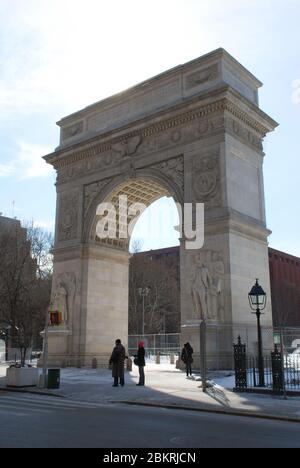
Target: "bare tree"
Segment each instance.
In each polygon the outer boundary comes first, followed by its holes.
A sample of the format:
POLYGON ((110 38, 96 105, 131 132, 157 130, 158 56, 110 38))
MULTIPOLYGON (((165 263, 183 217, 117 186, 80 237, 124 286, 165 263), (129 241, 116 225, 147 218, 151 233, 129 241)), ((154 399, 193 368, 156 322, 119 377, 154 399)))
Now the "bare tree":
POLYGON ((43 327, 43 321, 45 309, 49 303, 51 283, 51 271, 49 254, 48 245, 49 236, 34 228, 27 231, 17 223, 14 227, 0 233, 0 254, 1 258, 0 269, 0 325, 10 329, 10 339, 13 347, 19 348, 21 356, 21 364, 25 365, 26 351, 32 347, 33 340, 38 336, 43 327))
POLYGON ((41 228, 42 227, 35 226, 33 222, 29 224, 24 225, 27 230, 27 239, 29 240, 31 248, 31 254, 32 258, 36 261, 37 271, 37 275, 40 279, 47 278, 51 277, 53 272, 53 256, 51 252, 54 244, 53 234, 41 228))
POLYGON ((160 260, 153 260, 147 255, 140 254, 132 257, 130 264, 129 299, 129 334, 140 334, 142 329, 142 318, 144 315, 145 325, 145 333, 155 334, 158 333, 175 333, 180 331, 180 318, 179 271, 177 259, 169 258, 163 258, 160 260), (144 289, 147 288, 148 293, 144 298, 144 314, 143 311, 143 300, 139 293, 140 288, 144 289))
POLYGON ((142 251, 143 244, 143 240, 141 239, 133 239, 130 245, 130 252, 133 253, 138 253, 142 251))

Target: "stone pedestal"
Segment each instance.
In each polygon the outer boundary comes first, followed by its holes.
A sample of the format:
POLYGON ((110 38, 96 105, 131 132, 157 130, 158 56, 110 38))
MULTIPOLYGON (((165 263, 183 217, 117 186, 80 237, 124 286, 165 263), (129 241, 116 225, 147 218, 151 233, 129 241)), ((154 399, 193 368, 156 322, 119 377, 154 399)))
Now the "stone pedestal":
MULTIPOLYGON (((69 339, 71 336, 71 332, 65 324, 60 326, 53 326, 49 327, 48 332, 48 346, 47 367, 60 367, 73 366, 75 363, 72 358, 72 356, 69 357, 69 348, 68 350, 69 339)), ((38 362, 38 366, 41 367, 44 365, 44 358, 43 353, 38 362)), ((44 335, 44 332, 41 334, 44 335)))

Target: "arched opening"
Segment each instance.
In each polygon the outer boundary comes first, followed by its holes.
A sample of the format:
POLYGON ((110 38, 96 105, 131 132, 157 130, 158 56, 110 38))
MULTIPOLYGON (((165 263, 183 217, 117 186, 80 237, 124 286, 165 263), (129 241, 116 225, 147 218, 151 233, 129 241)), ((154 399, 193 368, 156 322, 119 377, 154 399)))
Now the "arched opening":
POLYGON ((139 218, 134 227, 130 241, 129 250, 132 253, 164 249, 175 246, 179 246, 179 232, 176 228, 179 224, 179 216, 177 207, 173 197, 165 196, 153 202, 139 218))
POLYGON ((112 185, 101 194, 93 206, 94 215, 91 219, 88 240, 87 284, 85 333, 86 339, 84 355, 95 357, 99 360, 109 348, 116 338, 121 338, 132 354, 137 343, 141 339, 145 340, 148 353, 153 356, 159 352, 166 354, 170 348, 177 352, 180 345, 180 314, 179 261, 179 233, 174 229, 179 223, 179 215, 175 202, 179 199, 171 186, 165 183, 149 177, 135 177, 118 184, 112 185), (167 247, 167 236, 163 239, 164 244, 159 243, 160 233, 167 230, 172 233, 168 247, 177 246, 175 255, 165 254, 152 256, 150 251, 162 247, 167 247), (133 252, 131 247, 134 240, 138 239, 141 232, 144 239, 149 235, 149 226, 151 226, 150 241, 140 248, 141 252, 133 252), (96 338, 101 335, 101 343, 96 338))
POLYGON ((144 341, 148 360, 155 363, 158 355, 161 363, 169 363, 171 355, 178 356, 180 351, 180 336, 181 326, 180 303, 180 269, 179 246, 179 232, 175 229, 179 224, 178 210, 174 201, 171 197, 164 197, 151 204, 145 212, 141 215, 134 228, 131 239, 130 246, 131 255, 129 269, 129 307, 128 311, 129 327, 129 334, 128 341, 129 353, 133 353, 139 341, 144 341))

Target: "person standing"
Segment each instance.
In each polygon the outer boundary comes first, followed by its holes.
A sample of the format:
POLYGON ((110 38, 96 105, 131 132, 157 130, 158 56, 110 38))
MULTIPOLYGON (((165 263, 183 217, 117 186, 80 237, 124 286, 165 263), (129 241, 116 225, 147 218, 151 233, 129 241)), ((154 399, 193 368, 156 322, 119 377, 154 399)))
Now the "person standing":
POLYGON ((192 353, 193 355, 193 349, 189 343, 185 343, 181 354, 181 360, 185 363, 186 367, 186 373, 187 377, 188 377, 192 375, 192 369, 191 365, 193 362, 192 353))
POLYGON ((115 342, 115 346, 113 350, 109 361, 109 365, 112 365, 112 377, 114 378, 114 382, 113 387, 118 387, 120 382, 120 386, 124 386, 125 382, 124 377, 124 363, 126 358, 126 354, 124 346, 121 344, 121 340, 117 339, 115 342))
POLYGON ((138 348, 137 355, 135 356, 137 359, 137 363, 139 370, 139 383, 136 385, 139 386, 144 386, 145 382, 145 375, 144 371, 145 363, 145 355, 144 342, 140 341, 138 344, 138 348))

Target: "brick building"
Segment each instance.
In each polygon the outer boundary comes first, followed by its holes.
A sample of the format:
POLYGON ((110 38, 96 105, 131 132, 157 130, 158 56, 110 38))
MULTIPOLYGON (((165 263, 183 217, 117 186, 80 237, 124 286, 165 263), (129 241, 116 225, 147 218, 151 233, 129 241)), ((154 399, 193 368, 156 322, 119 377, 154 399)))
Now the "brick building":
MULTIPOLYGON (((288 327, 300 327, 300 258, 288 254, 271 248, 269 248, 269 259, 272 303, 273 323, 275 327, 283 326, 288 327)), ((158 262, 162 258, 179 258, 179 246, 143 252, 135 255, 144 255, 149 257, 158 262)))
POLYGON ((274 326, 300 327, 300 258, 288 254, 271 248, 269 248, 269 255, 270 275, 272 299, 273 320, 274 326))

